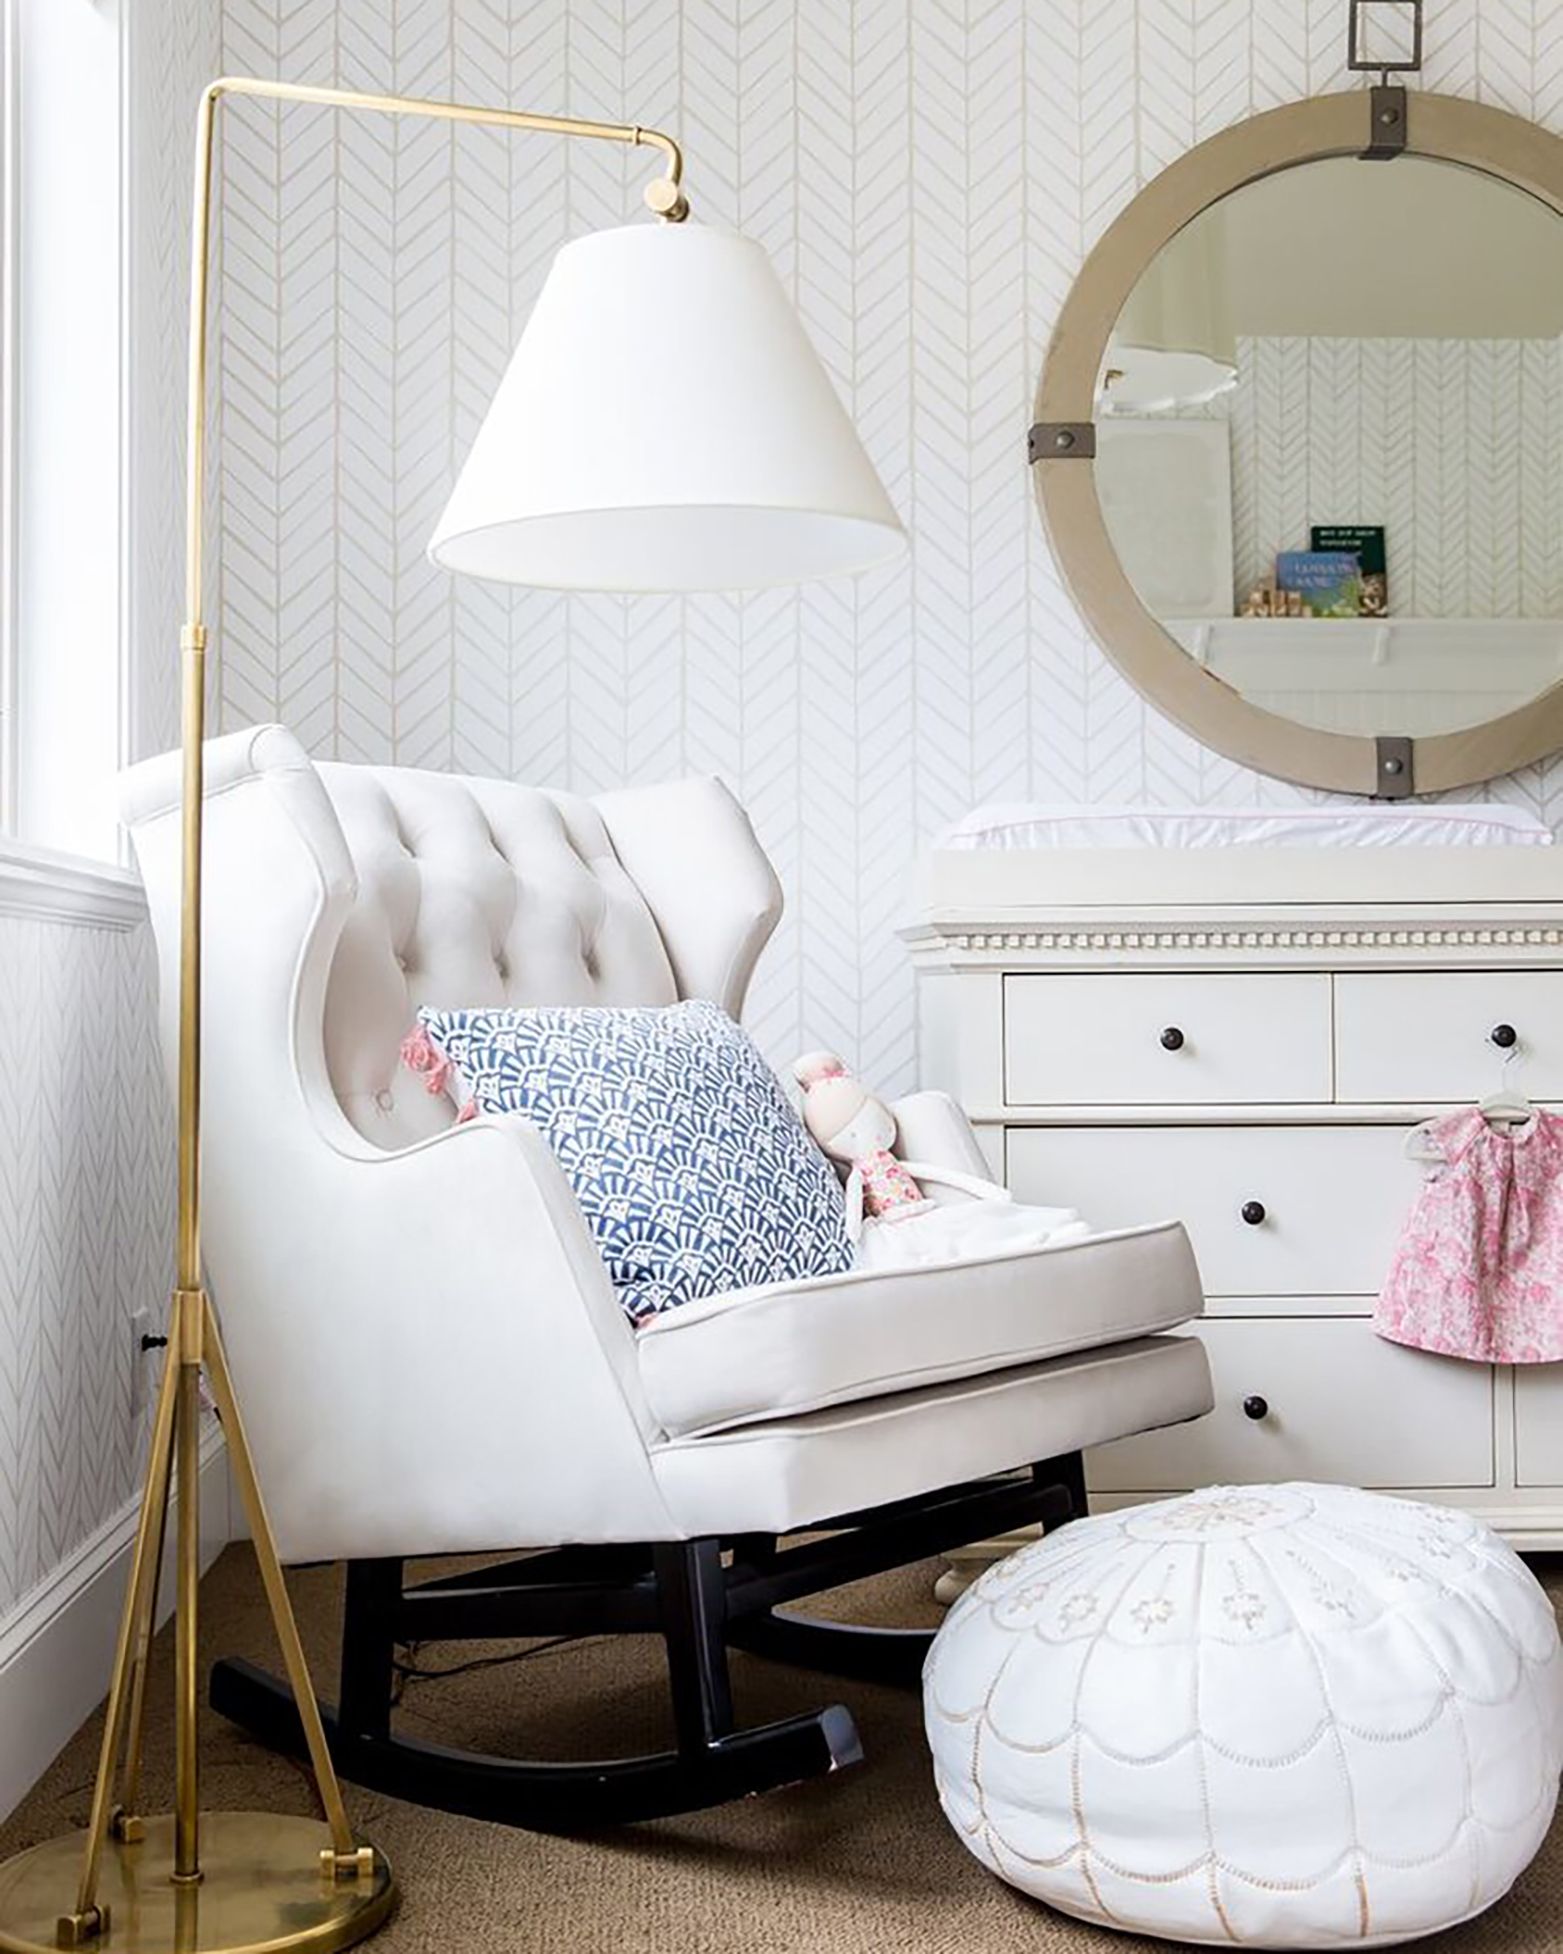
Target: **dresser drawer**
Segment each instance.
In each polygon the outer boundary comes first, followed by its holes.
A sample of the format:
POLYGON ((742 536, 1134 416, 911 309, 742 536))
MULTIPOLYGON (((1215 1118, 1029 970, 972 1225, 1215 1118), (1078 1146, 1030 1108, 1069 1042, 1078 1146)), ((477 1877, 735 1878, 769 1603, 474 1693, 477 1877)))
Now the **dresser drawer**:
POLYGON ((1197 1327, 1212 1362, 1216 1409, 1203 1420, 1097 1449, 1088 1456, 1088 1481, 1095 1492, 1179 1492, 1211 1484, 1317 1479, 1383 1489, 1486 1487, 1495 1482, 1494 1381, 1491 1368, 1404 1349, 1378 1339, 1365 1319, 1206 1320, 1197 1327), (1263 1399, 1263 1415, 1250 1417, 1244 1403, 1263 1399))
POLYGON ((1296 1102, 1327 1101, 1331 1096, 1330 979, 1321 973, 1240 975, 1011 975, 1004 984, 1005 1092, 1010 1104, 1146 1104, 1296 1102))
POLYGON ((1346 1102, 1475 1102, 1496 1090, 1501 1082, 1503 1051, 1490 1040, 1493 1029, 1508 1024, 1519 1036, 1510 1081, 1534 1099, 1563 1099, 1563 971, 1453 972, 1340 974, 1335 980, 1337 1097, 1346 1102))
POLYGON ((1190 1232, 1207 1293, 1213 1296, 1376 1295, 1386 1274, 1401 1223, 1421 1183, 1421 1169, 1404 1158, 1405 1128, 1387 1126, 1210 1128, 1169 1126, 1116 1128, 1008 1128, 1006 1151, 1008 1183, 1021 1201, 1078 1207, 1093 1228, 1106 1229, 1166 1218, 1182 1219, 1190 1232))
POLYGON ((1563 1487, 1563 1363, 1514 1367, 1514 1405, 1516 1480, 1520 1486, 1563 1487))

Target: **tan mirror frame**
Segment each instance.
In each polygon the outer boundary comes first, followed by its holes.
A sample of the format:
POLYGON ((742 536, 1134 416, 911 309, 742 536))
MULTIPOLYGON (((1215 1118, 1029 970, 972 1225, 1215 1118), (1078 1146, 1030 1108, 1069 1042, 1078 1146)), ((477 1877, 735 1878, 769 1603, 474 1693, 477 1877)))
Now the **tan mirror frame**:
MULTIPOLYGON (((1260 772, 1336 792, 1371 795, 1437 792, 1509 773, 1563 748, 1563 682, 1530 702, 1473 728, 1418 739, 1394 776, 1381 773, 1381 747, 1375 738, 1308 728, 1253 704, 1189 657, 1138 599, 1107 532, 1096 487, 1093 431, 1097 383, 1113 324, 1142 272, 1176 233, 1218 199, 1271 173, 1312 160, 1362 153, 1373 136, 1370 121, 1378 91, 1331 94, 1268 111, 1205 141, 1150 181, 1111 225, 1087 259, 1063 306, 1045 358, 1034 411, 1037 424, 1076 430, 1069 450, 1038 454, 1032 464, 1038 501, 1059 569, 1103 652, 1145 698, 1201 743, 1260 772)), ((1405 152, 1476 168, 1530 193, 1563 215, 1563 141, 1523 118, 1464 99, 1414 92, 1406 94, 1405 152)))

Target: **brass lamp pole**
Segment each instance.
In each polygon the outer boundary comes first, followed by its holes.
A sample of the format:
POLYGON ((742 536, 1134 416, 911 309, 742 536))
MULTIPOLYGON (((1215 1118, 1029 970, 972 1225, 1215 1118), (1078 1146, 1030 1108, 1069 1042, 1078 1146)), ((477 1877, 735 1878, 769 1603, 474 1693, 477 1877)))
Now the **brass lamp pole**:
POLYGON ((57 1948, 103 1949, 103 1954, 261 1954, 261 1950, 342 1948, 373 1932, 388 1915, 396 1894, 387 1860, 353 1833, 335 1775, 210 1298, 202 1285, 200 1240, 200 1094, 203 754, 207 631, 203 616, 202 566, 211 167, 216 110, 230 96, 244 96, 657 147, 666 157, 666 172, 646 187, 646 204, 666 222, 686 217, 680 148, 654 129, 244 77, 213 80, 202 93, 197 120, 190 273, 185 622, 180 637, 182 677, 183 847, 178 1053, 178 1218, 177 1281, 88 1830, 34 1848, 0 1867, 0 1954, 41 1954, 57 1948), (272 1814, 199 1812, 197 1739, 199 1381, 204 1367, 215 1399, 308 1748, 325 1822, 272 1814), (171 1490, 177 1464, 175 1812, 145 1820, 138 1811, 147 1670, 171 1490))

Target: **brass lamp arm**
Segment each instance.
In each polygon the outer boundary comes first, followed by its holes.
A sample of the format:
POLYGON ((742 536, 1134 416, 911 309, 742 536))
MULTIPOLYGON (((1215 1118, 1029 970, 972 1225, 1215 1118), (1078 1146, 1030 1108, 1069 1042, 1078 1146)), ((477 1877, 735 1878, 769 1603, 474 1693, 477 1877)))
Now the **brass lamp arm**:
POLYGON ((681 222, 689 214, 682 188, 683 158, 679 144, 664 132, 646 127, 289 82, 262 77, 224 76, 207 83, 199 103, 192 227, 187 472, 187 570, 185 615, 187 627, 202 627, 201 553, 207 293, 209 266, 210 177, 216 106, 224 97, 239 96, 449 122, 518 129, 660 149, 666 159, 666 173, 645 186, 645 201, 664 221, 681 222))
POLYGON ((203 93, 214 100, 221 95, 238 95, 448 121, 526 129, 541 132, 659 147, 668 158, 668 178, 676 187, 682 179, 682 157, 678 143, 662 132, 637 125, 610 124, 585 119, 359 91, 289 82, 264 77, 222 76, 209 83, 203 93))
POLYGON ((192 230, 187 428, 187 568, 185 613, 187 630, 202 631, 201 559, 207 304, 213 136, 217 103, 228 95, 451 122, 518 129, 660 149, 666 158, 666 173, 645 187, 645 201, 664 221, 681 222, 689 213, 682 189, 683 157, 677 141, 657 129, 483 106, 381 94, 244 76, 214 78, 203 90, 198 110, 192 230))

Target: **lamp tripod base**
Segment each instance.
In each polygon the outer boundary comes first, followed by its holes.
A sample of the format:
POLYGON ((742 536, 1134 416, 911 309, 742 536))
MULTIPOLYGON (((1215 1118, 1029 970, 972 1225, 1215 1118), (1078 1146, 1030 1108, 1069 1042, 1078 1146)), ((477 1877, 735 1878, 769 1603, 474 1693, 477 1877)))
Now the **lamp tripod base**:
POLYGON ((343 1804, 213 1311, 204 1290, 182 1286, 174 1292, 168 1352, 153 1422, 146 1480, 103 1727, 89 1829, 39 1845, 0 1866, 0 1954, 287 1954, 293 1950, 324 1954, 353 1945, 383 1924, 396 1897, 389 1864, 379 1852, 357 1840, 343 1804), (204 1366, 224 1426, 231 1469, 245 1505, 256 1559, 291 1682, 304 1709, 305 1735, 325 1821, 264 1813, 200 1812, 197 1756, 199 1521, 199 1381, 204 1366), (139 1793, 147 1683, 171 1483, 176 1461, 180 1499, 176 1547, 179 1588, 175 1616, 175 1793, 179 1816, 141 1817, 139 1793))
POLYGON ((169 1814, 144 1820, 144 1836, 132 1844, 110 1839, 101 1860, 98 1911, 107 1924, 80 1939, 61 1918, 60 1897, 73 1891, 86 1840, 82 1834, 49 1840, 0 1866, 0 1954, 58 1954, 62 1947, 78 1947, 86 1954, 289 1954, 330 1954, 372 1934, 389 1915, 396 1898, 389 1863, 375 1848, 366 1871, 345 1878, 322 1869, 322 1856, 333 1849, 330 1827, 312 1819, 263 1813, 215 1812, 201 1814, 202 1877, 190 1886, 173 1882, 174 1820, 169 1814))

